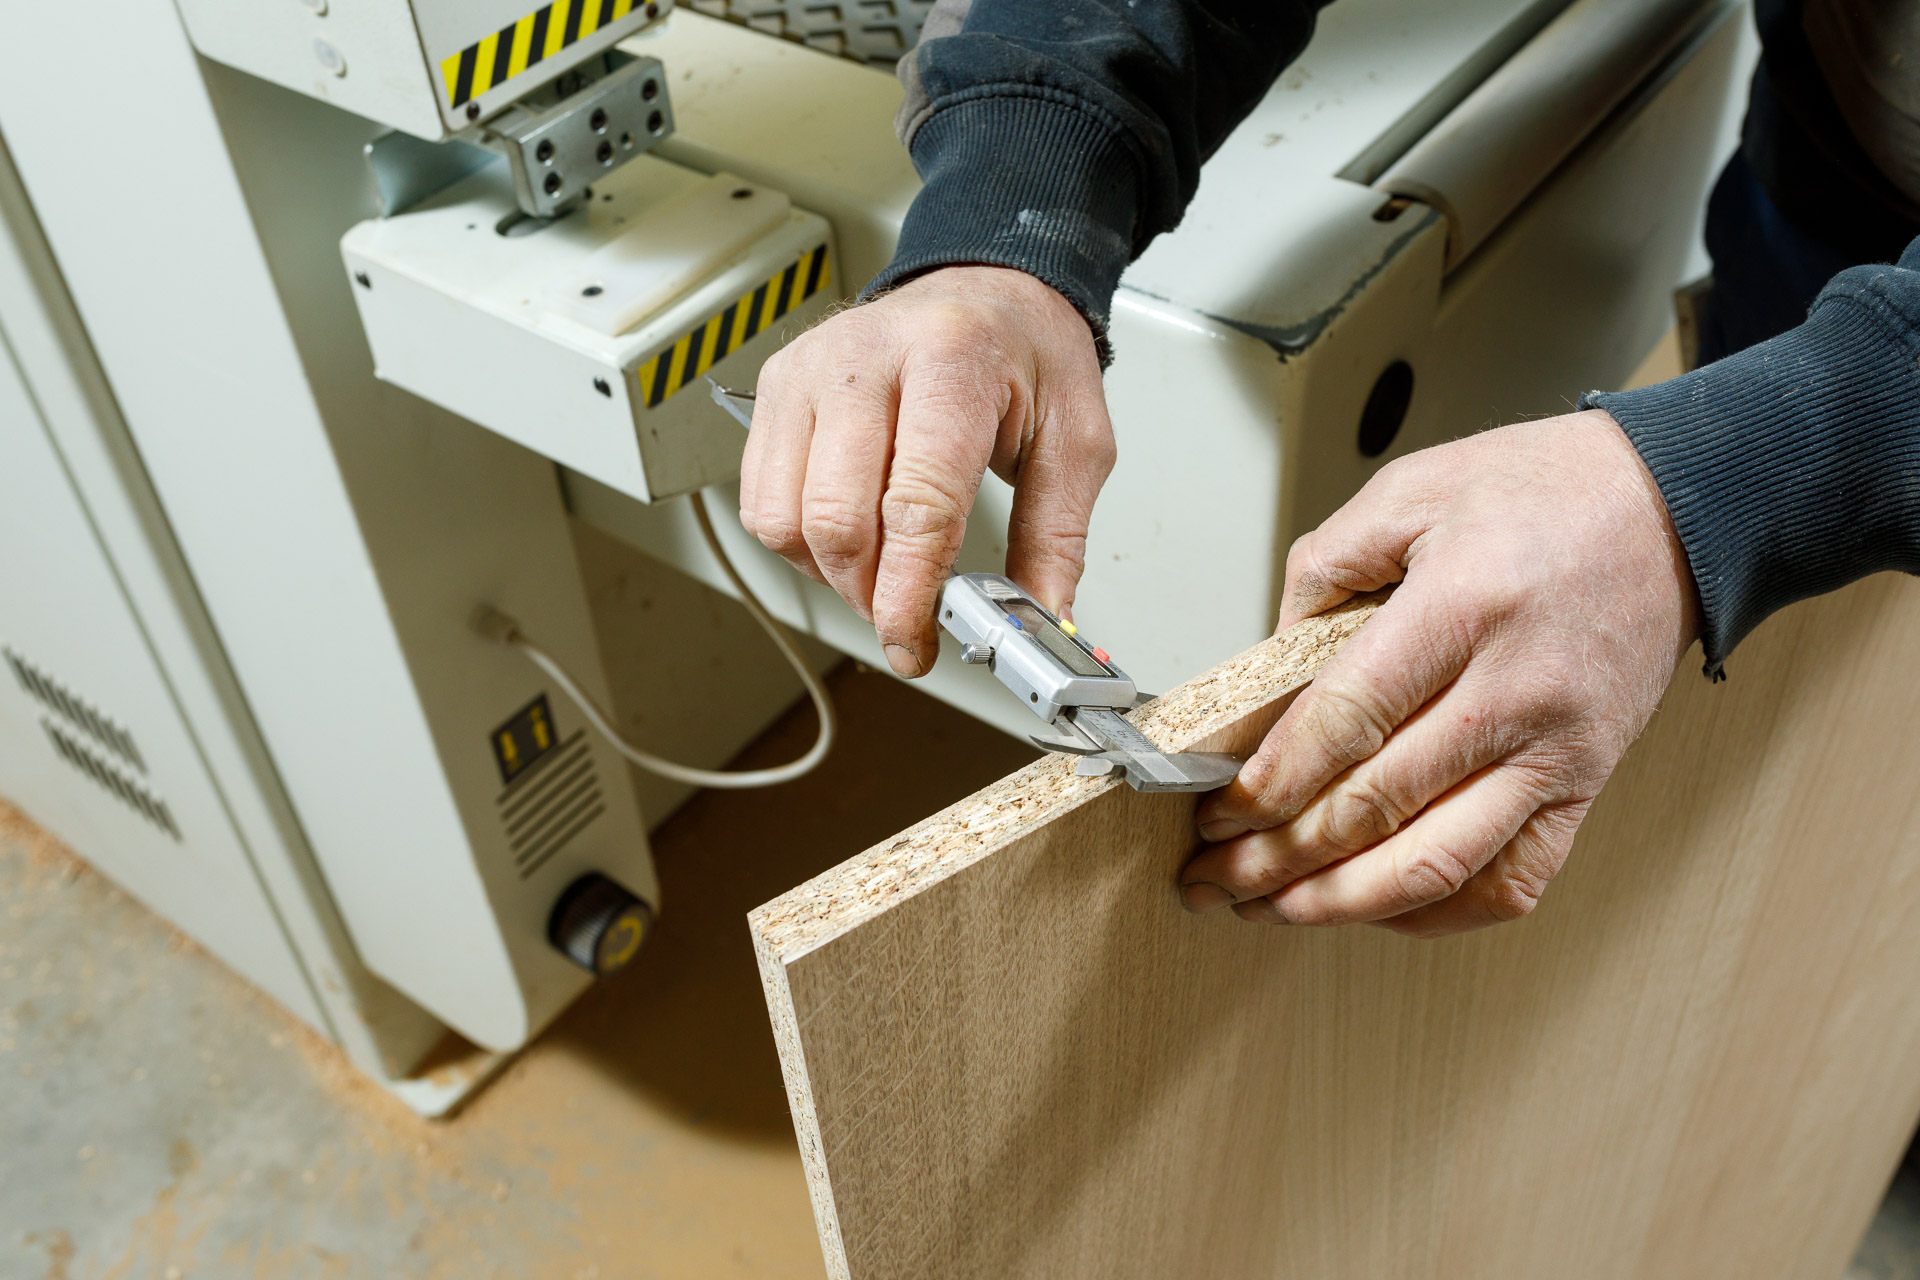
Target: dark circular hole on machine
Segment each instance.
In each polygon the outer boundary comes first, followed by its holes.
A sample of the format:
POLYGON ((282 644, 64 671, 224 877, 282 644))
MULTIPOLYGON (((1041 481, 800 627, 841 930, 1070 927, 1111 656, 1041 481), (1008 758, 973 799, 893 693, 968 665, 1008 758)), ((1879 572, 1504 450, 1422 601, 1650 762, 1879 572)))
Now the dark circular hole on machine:
POLYGON ((556 172, 549 172, 543 183, 543 188, 548 195, 557 195, 563 187, 563 180, 561 175, 556 172))
POLYGON ((595 133, 604 133, 610 121, 605 108, 596 108, 591 114, 589 120, 590 126, 595 133))
POLYGON ((657 110, 650 113, 647 122, 647 127, 650 132, 657 134, 661 132, 664 126, 664 114, 657 110))
POLYGON ((1414 384, 1414 371, 1405 360, 1395 360, 1378 376, 1361 413, 1358 434, 1358 449, 1367 458, 1378 457, 1391 446, 1403 424, 1411 402, 1414 384))

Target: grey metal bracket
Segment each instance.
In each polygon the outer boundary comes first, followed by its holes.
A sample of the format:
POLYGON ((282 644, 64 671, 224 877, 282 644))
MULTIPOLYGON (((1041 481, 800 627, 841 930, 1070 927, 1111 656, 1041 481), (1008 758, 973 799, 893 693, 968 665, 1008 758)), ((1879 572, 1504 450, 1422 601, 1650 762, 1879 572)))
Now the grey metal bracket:
POLYGON ((673 132, 674 122, 665 70, 658 59, 610 51, 604 58, 559 78, 551 86, 482 123, 483 142, 506 157, 513 174, 517 202, 527 215, 545 220, 561 216, 576 206, 596 180, 647 151, 673 132))
POLYGON ((490 150, 461 141, 429 142, 399 131, 385 133, 365 144, 364 153, 375 188, 382 217, 393 217, 411 208, 485 166, 500 162, 500 157, 490 150))

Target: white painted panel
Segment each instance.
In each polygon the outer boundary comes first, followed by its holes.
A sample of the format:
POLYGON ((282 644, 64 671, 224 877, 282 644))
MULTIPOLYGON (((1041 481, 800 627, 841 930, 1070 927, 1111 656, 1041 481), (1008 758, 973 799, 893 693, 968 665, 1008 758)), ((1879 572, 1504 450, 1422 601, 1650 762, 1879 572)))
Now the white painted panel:
POLYGON ((0 338, 0 790, 87 860, 183 929, 310 1024, 325 1027, 312 992, 231 824, 142 634, 17 369, 9 346, 0 338))

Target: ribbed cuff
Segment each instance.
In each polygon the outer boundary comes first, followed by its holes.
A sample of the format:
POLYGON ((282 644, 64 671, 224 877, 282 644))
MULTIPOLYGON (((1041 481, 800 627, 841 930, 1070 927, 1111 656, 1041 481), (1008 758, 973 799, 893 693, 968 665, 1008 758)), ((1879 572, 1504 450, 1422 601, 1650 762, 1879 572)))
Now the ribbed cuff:
POLYGON ((998 85, 972 89, 940 103, 913 134, 912 157, 926 184, 909 209, 893 261, 862 291, 862 301, 932 267, 966 264, 1003 266, 1026 271, 1062 293, 1089 320, 1104 364, 1109 358, 1107 335, 1112 296, 1131 255, 1138 205, 1138 168, 1117 128, 1061 94, 1034 86, 998 85))
POLYGON ((1636 445, 1662 492, 1689 560, 1701 601, 1707 675, 1718 678, 1727 655, 1759 622, 1791 602, 1833 590, 1879 570, 1920 568, 1920 367, 1916 367, 1916 327, 1898 295, 1878 287, 1892 267, 1853 268, 1835 279, 1801 328, 1669 382, 1633 392, 1588 394, 1581 403, 1609 411, 1636 445))

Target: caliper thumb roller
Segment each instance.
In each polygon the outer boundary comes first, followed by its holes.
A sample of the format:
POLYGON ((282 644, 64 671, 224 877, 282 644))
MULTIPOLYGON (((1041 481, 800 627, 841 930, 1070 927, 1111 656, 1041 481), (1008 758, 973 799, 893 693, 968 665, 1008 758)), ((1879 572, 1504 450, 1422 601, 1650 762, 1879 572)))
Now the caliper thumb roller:
MULTIPOLYGON (((1105 652, 1080 638, 1073 624, 1059 620, 1010 580, 991 573, 955 575, 944 584, 938 608, 938 624, 962 643, 962 662, 985 666, 1054 732, 1028 735, 1042 749, 1081 757, 1074 772, 1092 778, 1119 771, 1129 785, 1142 792, 1204 792, 1221 788, 1235 777, 1243 761, 1225 753, 1164 753, 1121 714, 1143 701, 1132 679, 1105 652)), ((741 425, 751 428, 754 394, 726 389, 709 379, 712 399, 741 425)))

